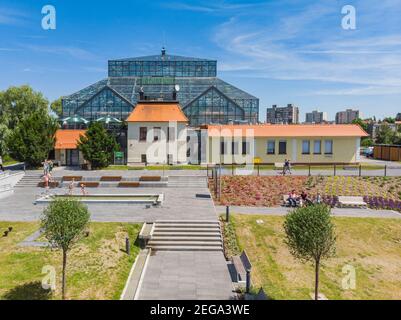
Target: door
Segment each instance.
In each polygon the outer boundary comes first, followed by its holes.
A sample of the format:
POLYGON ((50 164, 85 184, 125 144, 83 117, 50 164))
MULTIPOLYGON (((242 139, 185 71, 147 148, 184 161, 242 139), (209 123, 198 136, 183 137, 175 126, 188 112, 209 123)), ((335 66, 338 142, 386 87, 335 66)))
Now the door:
POLYGON ((74 149, 70 150, 65 150, 67 151, 66 156, 66 162, 67 166, 78 166, 79 164, 79 150, 77 149, 74 149))

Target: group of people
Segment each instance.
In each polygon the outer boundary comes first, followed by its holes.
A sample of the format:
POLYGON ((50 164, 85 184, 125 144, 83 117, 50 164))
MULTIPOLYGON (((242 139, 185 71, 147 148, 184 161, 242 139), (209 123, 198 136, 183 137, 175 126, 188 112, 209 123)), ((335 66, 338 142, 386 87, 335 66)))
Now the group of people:
POLYGON ((283 167, 283 173, 282 171, 283 176, 287 173, 291 174, 291 164, 289 159, 285 159, 283 167))
POLYGON ((294 189, 289 193, 288 197, 287 202, 290 207, 295 207, 299 206, 300 207, 312 205, 315 203, 318 204, 322 201, 320 193, 318 193, 314 202, 309 198, 308 194, 304 191, 303 190, 299 196, 294 189))
POLYGON ((49 188, 49 183, 52 182, 52 171, 54 167, 54 165, 52 161, 47 159, 45 159, 43 163, 42 161, 43 169, 43 176, 44 186, 47 191, 49 188))
MULTIPOLYGON (((73 195, 75 187, 75 179, 73 178, 70 182, 68 186, 68 195, 73 195)), ((80 185, 81 194, 83 195, 87 195, 89 193, 86 191, 85 184, 81 182, 80 185)))

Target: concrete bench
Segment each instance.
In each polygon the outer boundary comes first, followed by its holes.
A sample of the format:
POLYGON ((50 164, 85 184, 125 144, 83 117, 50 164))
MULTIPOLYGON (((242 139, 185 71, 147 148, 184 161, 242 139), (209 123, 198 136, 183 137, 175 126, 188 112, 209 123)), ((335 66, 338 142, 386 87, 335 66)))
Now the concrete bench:
POLYGON ((233 256, 232 259, 232 263, 235 269, 234 280, 239 283, 245 283, 246 281, 246 272, 247 270, 251 270, 252 266, 247 255, 245 251, 243 251, 240 256, 233 256))
POLYGON ((284 166, 284 163, 274 163, 274 167, 275 169, 279 169, 283 170, 284 166))
POLYGON ((354 207, 367 208, 367 204, 363 199, 363 197, 359 196, 339 196, 338 199, 338 206, 341 207, 354 207))

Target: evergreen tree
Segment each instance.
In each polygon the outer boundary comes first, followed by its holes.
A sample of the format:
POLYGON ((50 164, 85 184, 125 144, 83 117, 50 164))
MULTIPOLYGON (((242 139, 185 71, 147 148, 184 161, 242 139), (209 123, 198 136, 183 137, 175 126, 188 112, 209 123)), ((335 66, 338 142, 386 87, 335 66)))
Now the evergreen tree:
POLYGON ((94 122, 89 125, 88 131, 87 129, 85 136, 81 136, 78 145, 79 150, 83 153, 84 158, 90 163, 92 169, 96 169, 106 167, 111 164, 113 160, 113 156, 114 152, 119 150, 119 146, 116 141, 115 137, 107 132, 107 131, 101 123, 97 122, 94 122))
POLYGON ((7 144, 9 152, 12 158, 19 161, 24 162, 29 166, 35 167, 40 165, 43 160, 47 158, 50 151, 54 148, 55 138, 54 139, 55 133, 58 128, 57 121, 48 115, 47 111, 39 109, 29 115, 20 121, 13 131, 7 136, 7 144))

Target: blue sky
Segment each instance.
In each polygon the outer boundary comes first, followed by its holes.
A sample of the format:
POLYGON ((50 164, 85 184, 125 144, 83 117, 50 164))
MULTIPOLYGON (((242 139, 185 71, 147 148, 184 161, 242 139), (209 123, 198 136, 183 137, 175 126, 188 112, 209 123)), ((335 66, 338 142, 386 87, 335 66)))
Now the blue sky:
POLYGON ((110 1, 80 0, 57 1, 23 0, 18 1, 0 0, 0 91, 12 85, 30 84, 35 90, 41 90, 49 100, 72 93, 107 76, 107 59, 138 56, 159 53, 163 44, 167 47, 167 53, 217 59, 219 77, 260 98, 260 118, 264 121, 266 105, 294 103, 301 108, 301 120, 304 121, 304 113, 317 108, 328 113, 332 120, 336 111, 351 107, 360 109, 363 116, 392 116, 401 111, 401 0, 317 1, 291 0, 267 1, 138 1, 118 0, 110 1), (48 4, 54 5, 57 11, 57 30, 45 30, 41 29, 42 7, 48 4), (346 3, 356 8, 356 30, 344 30, 341 26, 341 9, 346 3))

